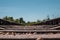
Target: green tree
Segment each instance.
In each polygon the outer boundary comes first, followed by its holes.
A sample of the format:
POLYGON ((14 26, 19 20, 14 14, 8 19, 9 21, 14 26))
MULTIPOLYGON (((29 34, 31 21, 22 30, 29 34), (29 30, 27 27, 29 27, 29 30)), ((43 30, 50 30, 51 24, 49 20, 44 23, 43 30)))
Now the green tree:
POLYGON ((31 22, 29 21, 25 24, 28 26, 32 25, 31 24, 31 22))
POLYGON ((49 14, 47 17, 47 20, 50 20, 49 14))
POLYGON ((36 23, 41 23, 40 19, 39 21, 38 19, 36 23))
POLYGON ((19 19, 19 23, 21 24, 25 24, 25 22, 22 17, 19 19))
POLYGON ((7 18, 11 21, 14 21, 13 17, 9 17, 7 18))
POLYGON ((19 19, 16 19, 15 22, 18 23, 19 23, 19 19))
POLYGON ((35 22, 32 22, 28 21, 26 25, 30 26, 36 24, 38 22, 33 21, 35 22))
POLYGON ((2 18, 5 20, 8 20, 8 16, 6 16, 2 18))
POLYGON ((14 21, 13 17, 10 17, 6 16, 2 18, 5 20, 12 21, 14 21))

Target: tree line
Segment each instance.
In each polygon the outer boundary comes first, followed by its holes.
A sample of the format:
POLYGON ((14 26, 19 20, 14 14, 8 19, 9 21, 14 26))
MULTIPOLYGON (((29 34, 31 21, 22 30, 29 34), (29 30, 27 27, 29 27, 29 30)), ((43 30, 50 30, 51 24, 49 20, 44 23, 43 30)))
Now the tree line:
POLYGON ((41 21, 42 20, 38 20, 33 22, 27 21, 29 22, 24 21, 23 17, 16 19, 15 19, 12 17, 6 16, 1 19, 11 21, 17 23, 24 25, 28 25, 27 26, 39 23, 49 20, 50 20, 49 16, 48 18, 41 21))

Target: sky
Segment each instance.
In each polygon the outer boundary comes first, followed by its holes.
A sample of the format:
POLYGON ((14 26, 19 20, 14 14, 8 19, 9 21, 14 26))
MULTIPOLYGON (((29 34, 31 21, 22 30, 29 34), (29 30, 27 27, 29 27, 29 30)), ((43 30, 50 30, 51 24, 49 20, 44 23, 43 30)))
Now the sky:
POLYGON ((24 20, 27 21, 35 21, 39 20, 46 19, 48 15, 50 18, 59 17, 60 17, 60 0, 0 0, 0 18, 3 18, 5 16, 10 16, 14 17, 14 19, 18 18, 23 17, 24 20))

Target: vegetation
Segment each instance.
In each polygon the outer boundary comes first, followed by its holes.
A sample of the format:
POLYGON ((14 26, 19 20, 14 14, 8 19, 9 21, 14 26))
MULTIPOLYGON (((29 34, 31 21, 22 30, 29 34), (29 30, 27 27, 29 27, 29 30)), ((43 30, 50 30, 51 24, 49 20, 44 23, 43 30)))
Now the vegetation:
POLYGON ((17 23, 24 25, 28 25, 27 26, 34 24, 40 23, 45 21, 50 20, 49 15, 48 18, 43 20, 43 21, 38 20, 33 22, 27 21, 29 22, 25 22, 23 18, 23 17, 16 19, 15 19, 12 17, 5 16, 5 17, 2 18, 2 19, 10 21, 17 23))

